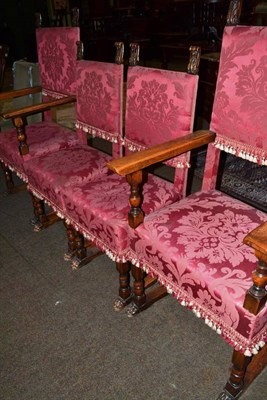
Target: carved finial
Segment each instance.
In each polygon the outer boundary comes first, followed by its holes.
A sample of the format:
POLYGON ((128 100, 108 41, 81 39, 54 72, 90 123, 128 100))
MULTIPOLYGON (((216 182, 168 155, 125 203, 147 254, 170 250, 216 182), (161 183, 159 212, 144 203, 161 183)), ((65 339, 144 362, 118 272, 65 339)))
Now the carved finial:
POLYGON ((122 42, 115 42, 116 51, 115 58, 115 63, 121 65, 119 64, 123 64, 124 60, 124 43, 122 42))
POLYGON ((75 7, 71 9, 72 19, 72 26, 74 27, 78 27, 79 25, 79 8, 77 7, 75 7))
POLYGON ((77 48, 77 60, 82 60, 84 55, 84 46, 82 41, 78 41, 76 42, 77 48))
POLYGON ((42 25, 42 17, 41 13, 35 13, 35 26, 36 28, 40 28, 42 25))
POLYGON ((227 16, 227 21, 226 25, 228 26, 232 26, 237 25, 239 24, 243 0, 231 0, 227 16))
POLYGON ((130 50, 129 65, 132 66, 136 66, 139 62, 139 57, 140 47, 138 43, 130 43, 130 50))
POLYGON ((198 46, 190 46, 189 51, 190 52, 189 61, 187 69, 188 74, 197 75, 199 70, 200 57, 201 53, 201 48, 198 46))

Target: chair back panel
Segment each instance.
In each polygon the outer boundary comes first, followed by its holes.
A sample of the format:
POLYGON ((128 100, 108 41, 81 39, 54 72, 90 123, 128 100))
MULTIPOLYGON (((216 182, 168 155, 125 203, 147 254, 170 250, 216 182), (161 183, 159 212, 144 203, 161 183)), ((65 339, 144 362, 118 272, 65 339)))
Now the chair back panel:
MULTIPOLYGON (((125 133, 125 146, 128 151, 136 151, 180 137, 192 132, 193 126, 198 81, 198 75, 192 75, 182 72, 157 69, 136 66, 128 68, 127 85, 126 112, 125 133)), ((188 155, 179 157, 179 160, 183 163, 188 159, 188 155)), ((178 166, 176 161, 172 165, 178 166)))
POLYGON ((36 35, 38 59, 40 72, 40 81, 43 88, 43 93, 54 97, 58 97, 63 94, 68 95, 76 95, 76 83, 75 74, 77 55, 77 43, 80 39, 80 31, 79 27, 54 27, 52 28, 40 28, 36 29, 36 35))
POLYGON ((76 125, 78 130, 89 133, 92 137, 99 137, 108 141, 121 144, 122 132, 122 115, 123 93, 123 65, 119 65, 114 63, 81 60, 77 62, 77 101, 76 105, 77 121, 76 125))
POLYGON ((216 132, 216 138, 215 145, 220 149, 259 164, 267 165, 267 73, 267 27, 251 26, 239 26, 235 27, 225 27, 224 31, 221 54, 216 90, 210 127, 212 131, 216 132))

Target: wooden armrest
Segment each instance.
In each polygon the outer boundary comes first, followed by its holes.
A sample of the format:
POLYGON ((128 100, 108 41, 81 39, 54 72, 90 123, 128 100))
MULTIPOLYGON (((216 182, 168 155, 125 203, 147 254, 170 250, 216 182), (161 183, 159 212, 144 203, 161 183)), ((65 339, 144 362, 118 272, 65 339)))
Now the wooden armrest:
POLYGON ((40 112, 46 111, 50 109, 51 108, 55 107, 74 102, 76 101, 76 98, 72 96, 67 96, 69 97, 65 97, 47 102, 29 106, 22 108, 17 110, 7 111, 1 114, 2 117, 6 119, 19 117, 26 116, 40 112))
POLYGON ((160 144, 139 152, 134 153, 125 157, 111 161, 107 164, 108 168, 120 175, 124 176, 159 162, 165 161, 176 156, 214 141, 215 137, 215 133, 208 130, 200 130, 177 139, 160 144))
POLYGON ((40 86, 34 86, 36 87, 26 88, 22 89, 14 90, 9 91, 0 93, 0 100, 6 100, 10 99, 27 95, 32 94, 38 93, 42 91, 42 87, 40 86))
POLYGON ((253 230, 247 235, 246 235, 244 239, 244 243, 251 247, 257 252, 259 252, 264 255, 264 259, 265 257, 267 263, 267 222, 265 222, 253 230))

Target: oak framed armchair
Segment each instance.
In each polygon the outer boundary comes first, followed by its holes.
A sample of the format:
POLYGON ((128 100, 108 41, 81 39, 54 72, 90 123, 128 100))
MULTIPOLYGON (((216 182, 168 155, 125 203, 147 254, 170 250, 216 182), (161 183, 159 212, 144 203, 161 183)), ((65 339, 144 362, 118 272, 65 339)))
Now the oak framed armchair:
POLYGON ((266 91, 263 90, 266 74, 267 28, 258 26, 229 26, 224 29, 221 55, 210 129, 197 134, 201 140, 209 141, 202 189, 177 202, 166 206, 146 216, 142 208, 142 178, 144 169, 156 163, 184 153, 195 148, 193 136, 177 140, 109 163, 109 167, 120 175, 125 177, 131 185, 129 223, 132 228, 130 243, 130 250, 126 258, 132 265, 134 295, 133 302, 129 309, 129 315, 133 316, 153 303, 153 292, 146 290, 146 277, 154 278, 185 307, 201 319, 233 347, 232 366, 230 376, 223 391, 218 395, 218 400, 232 400, 238 398, 267 363, 267 353, 265 344, 267 339, 267 247, 266 243, 267 231, 267 214, 216 189, 216 183, 220 156, 223 151, 259 164, 263 168, 267 169, 267 121, 266 117, 267 101, 266 91))

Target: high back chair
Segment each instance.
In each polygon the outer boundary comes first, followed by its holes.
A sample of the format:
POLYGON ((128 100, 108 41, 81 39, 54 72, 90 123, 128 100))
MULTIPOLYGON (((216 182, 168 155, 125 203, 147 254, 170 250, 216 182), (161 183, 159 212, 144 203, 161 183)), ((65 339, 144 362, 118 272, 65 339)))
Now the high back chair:
POLYGON ((18 97, 42 92, 44 103, 29 106, 2 113, 2 117, 6 119, 11 119, 15 128, 6 130, 0 137, 0 158, 2 167, 5 175, 8 192, 13 193, 24 188, 25 184, 19 187, 14 187, 12 175, 11 171, 14 171, 22 180, 28 181, 24 171, 24 162, 32 158, 55 151, 61 148, 67 148, 77 144, 79 141, 75 132, 60 125, 52 121, 50 109, 75 102, 76 86, 75 74, 76 64, 76 60, 82 57, 82 45, 80 41, 80 32, 78 27, 64 27, 60 28, 36 28, 37 47, 41 86, 0 93, 0 100, 14 99, 18 97), (43 121, 27 125, 26 117, 40 112, 44 112, 44 116, 43 121))
MULTIPOLYGON (((220 152, 226 152, 258 164, 267 170, 267 121, 266 117, 267 99, 264 87, 266 83, 267 27, 237 26, 226 27, 224 31, 216 90, 210 127, 210 131, 205 131, 198 133, 211 142, 208 146, 204 179, 202 189, 181 200, 144 217, 141 208, 141 194, 137 200, 134 196, 138 189, 134 185, 130 200, 131 206, 129 222, 132 228, 130 248, 127 258, 133 265, 132 270, 134 278, 134 299, 129 311, 131 315, 149 306, 151 293, 146 297, 145 284, 146 273, 153 277, 184 306, 190 310, 223 338, 234 348, 232 360, 233 364, 229 380, 218 399, 225 400, 236 399, 252 380, 254 375, 266 365, 267 353, 265 343, 267 339, 267 290, 267 214, 216 189, 216 183, 220 152)), ((179 140, 163 147, 157 147, 134 156, 112 162, 109 166, 121 175, 126 175, 128 182, 132 182, 136 174, 142 175, 143 168, 173 156, 182 154, 194 147, 194 140, 189 136, 187 141, 179 140)))
MULTIPOLYGON (((88 183, 76 182, 70 186, 60 187, 65 220, 73 227, 72 238, 74 237, 76 256, 71 266, 77 269, 92 259, 95 254, 91 248, 87 254, 84 244, 84 239, 95 245, 97 249, 105 253, 116 262, 117 267, 120 272, 120 281, 119 298, 115 303, 115 309, 122 309, 131 297, 131 292, 127 278, 129 271, 129 265, 125 258, 129 243, 129 229, 127 219, 128 198, 127 183, 115 174, 111 174, 93 182, 88 183)), ((124 146, 126 152, 136 152, 143 148, 147 148, 156 143, 162 143, 168 139, 183 136, 192 130, 198 81, 197 75, 176 71, 168 71, 137 66, 128 68, 127 81, 126 109, 124 146)), ((151 173, 147 177, 146 191, 147 197, 145 204, 146 212, 152 212, 184 196, 184 182, 188 165, 188 157, 173 160, 172 165, 177 169, 175 184, 151 173)), ((199 48, 191 49, 194 58, 188 69, 197 71, 200 53, 199 48)))
MULTIPOLYGON (((78 182, 90 182, 108 173, 107 162, 114 158, 121 156, 122 126, 123 72, 123 64, 81 60, 77 62, 76 75, 77 96, 76 107, 76 131, 80 141, 79 145, 42 155, 25 163, 25 167, 28 183, 28 189, 33 196, 33 202, 36 218, 35 229, 39 230, 48 226, 56 220, 64 217, 64 211, 62 207, 61 192, 64 186, 71 186, 78 182), (101 139, 107 144, 112 144, 112 156, 99 149, 88 145, 88 137, 101 139), (44 202, 50 205, 54 211, 50 214, 45 214, 44 202)), ((116 47, 122 52, 123 48, 121 43, 117 43, 116 47)), ((116 61, 121 61, 124 57, 116 55, 116 61)))

